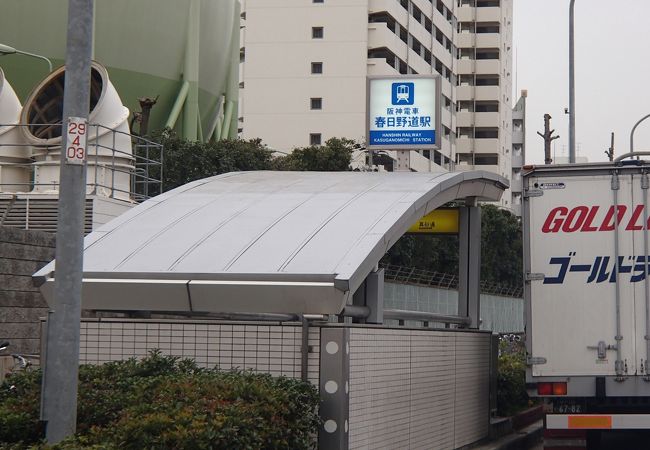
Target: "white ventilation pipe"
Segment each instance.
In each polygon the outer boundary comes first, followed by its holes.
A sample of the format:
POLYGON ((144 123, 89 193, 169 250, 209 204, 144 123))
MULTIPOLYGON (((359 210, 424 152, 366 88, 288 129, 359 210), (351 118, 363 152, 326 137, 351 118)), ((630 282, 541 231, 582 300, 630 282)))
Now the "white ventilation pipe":
MULTIPOLYGON (((134 168, 134 161, 128 123, 129 110, 123 105, 116 90, 110 82, 106 68, 97 62, 93 62, 91 66, 90 110, 89 119, 87 153, 87 194, 95 194, 130 201, 131 178, 134 168)), ((57 193, 59 184, 61 141, 61 128, 63 104, 63 89, 65 82, 65 67, 60 67, 46 77, 32 92, 25 103, 21 117, 21 122, 26 125, 23 130, 26 139, 33 147, 34 169, 34 193, 57 193)))
POLYGON ((22 107, 18 98, 10 84, 5 78, 3 71, 0 68, 0 192, 24 192, 29 190, 30 175, 31 151, 19 129, 20 114, 22 107))

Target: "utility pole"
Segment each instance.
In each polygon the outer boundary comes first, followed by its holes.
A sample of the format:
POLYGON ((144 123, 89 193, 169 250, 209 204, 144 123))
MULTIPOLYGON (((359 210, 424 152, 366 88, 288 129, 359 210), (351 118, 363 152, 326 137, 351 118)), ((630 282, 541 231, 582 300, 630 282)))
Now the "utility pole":
POLYGON ((550 130, 550 121, 551 117, 547 112, 544 116, 544 133, 538 132, 536 133, 544 139, 544 144, 545 164, 551 164, 553 160, 552 161, 551 154, 551 142, 554 140, 559 138, 559 135, 555 136, 551 136, 556 130, 550 130))
POLYGON ((611 134, 611 143, 609 149, 604 153, 607 155, 610 162, 614 160, 614 137, 615 133, 613 131, 611 134))
POLYGON ((574 165, 576 156, 575 125, 575 61, 574 28, 574 6, 575 0, 570 0, 569 11, 569 107, 568 111, 569 117, 569 163, 574 165))
POLYGON ((93 36, 93 14, 94 0, 68 0, 68 7, 66 63, 61 138, 60 181, 56 243, 55 293, 48 315, 41 407, 41 419, 45 422, 47 443, 53 445, 76 432, 77 395, 79 362, 80 326, 84 224, 84 209, 86 190, 86 158, 91 72, 91 60, 93 36))

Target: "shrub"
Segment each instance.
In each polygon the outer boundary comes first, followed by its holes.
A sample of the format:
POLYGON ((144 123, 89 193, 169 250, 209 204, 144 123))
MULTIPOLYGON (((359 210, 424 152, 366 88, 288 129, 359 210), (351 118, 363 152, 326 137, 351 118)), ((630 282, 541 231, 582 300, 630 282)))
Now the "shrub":
MULTIPOLYGON (((145 359, 109 363, 99 366, 84 365, 80 367, 77 434, 57 447, 63 449, 81 448, 124 449, 200 449, 205 448, 252 449, 302 449, 313 448, 319 422, 317 413, 318 395, 313 385, 292 379, 248 372, 230 372, 198 368, 194 362, 153 352, 145 359)), ((0 387, 0 448, 24 448, 42 443, 43 431, 37 423, 40 391, 40 373, 36 371, 13 376, 0 387)))
MULTIPOLYGON (((522 348, 518 348, 511 351, 501 351, 499 357, 498 364, 497 399, 497 408, 499 416, 509 416, 529 406, 529 399, 526 392, 525 379, 525 352, 522 348)), ((507 347, 507 342, 501 341, 501 347, 507 347)))

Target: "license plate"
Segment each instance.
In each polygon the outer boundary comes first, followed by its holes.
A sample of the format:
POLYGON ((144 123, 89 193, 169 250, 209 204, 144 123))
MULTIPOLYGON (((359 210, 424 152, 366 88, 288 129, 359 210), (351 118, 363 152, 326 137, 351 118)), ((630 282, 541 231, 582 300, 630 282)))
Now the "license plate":
POLYGON ((564 414, 576 414, 583 413, 585 409, 583 403, 573 400, 559 400, 553 399, 553 413, 564 414))

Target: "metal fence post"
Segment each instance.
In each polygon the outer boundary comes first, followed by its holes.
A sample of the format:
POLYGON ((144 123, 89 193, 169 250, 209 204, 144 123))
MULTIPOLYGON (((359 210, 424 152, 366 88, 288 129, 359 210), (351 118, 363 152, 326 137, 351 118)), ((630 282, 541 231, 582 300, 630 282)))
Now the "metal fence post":
POLYGON ((320 378, 319 387, 321 402, 320 415, 323 422, 319 431, 318 446, 319 450, 347 450, 349 446, 349 374, 350 346, 349 348, 350 330, 345 327, 321 327, 320 352, 320 378))
POLYGON ((459 213, 459 278, 458 315, 471 318, 470 328, 478 329, 480 325, 480 293, 481 289, 480 282, 481 252, 481 212, 475 201, 468 200, 468 206, 461 208, 459 213))
POLYGON ((499 342, 499 334, 493 333, 490 339, 490 358, 489 381, 489 408, 488 421, 494 416, 496 416, 497 410, 498 362, 499 342))

